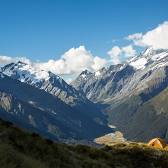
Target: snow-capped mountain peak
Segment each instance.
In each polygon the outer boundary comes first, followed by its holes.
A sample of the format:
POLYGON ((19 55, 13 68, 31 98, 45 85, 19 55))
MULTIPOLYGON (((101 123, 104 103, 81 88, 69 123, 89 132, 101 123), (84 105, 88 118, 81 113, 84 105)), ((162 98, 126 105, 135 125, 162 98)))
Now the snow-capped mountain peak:
POLYGON ((163 63, 166 65, 167 65, 168 57, 168 50, 158 49, 157 50, 152 48, 149 48, 145 50, 144 53, 139 56, 135 57, 134 57, 130 60, 128 61, 128 65, 129 64, 134 67, 134 68, 139 70, 140 68, 141 70, 147 67, 147 65, 155 65, 156 67, 157 63, 159 66, 161 61, 163 63))
POLYGON ((164 49, 154 49, 151 47, 149 48, 147 48, 142 55, 142 56, 147 58, 148 59, 156 60, 160 60, 168 55, 168 50, 164 49))
MULTIPOLYGON (((123 96, 128 94, 129 95, 131 89, 137 91, 141 90, 149 85, 144 82, 149 81, 150 81, 153 76, 157 76, 159 74, 160 76, 166 73, 167 73, 168 61, 168 50, 155 50, 151 48, 150 48, 140 55, 132 58, 123 64, 113 65, 112 65, 107 68, 101 69, 88 76, 84 79, 79 76, 72 82, 72 85, 78 90, 84 93, 87 97, 88 98, 94 101, 104 101, 105 98, 107 98, 106 102, 109 99, 111 99, 111 95, 115 96, 115 98, 119 98, 123 96)), ((161 79, 156 77, 156 81, 161 79)), ((153 83, 155 82, 150 82, 153 83)))
POLYGON ((92 74, 89 70, 85 69, 87 70, 82 71, 80 75, 85 75, 92 74))
POLYGON ((49 93, 53 95, 58 97, 66 103, 69 104, 77 103, 77 101, 79 101, 83 99, 84 102, 87 99, 82 96, 71 86, 66 83, 62 78, 55 74, 49 71, 45 71, 35 64, 28 63, 24 63, 20 61, 18 62, 9 64, 1 68, 2 73, 12 78, 28 84, 38 88, 44 90, 49 93))
POLYGON ((104 67, 98 70, 94 73, 94 76, 98 78, 102 77, 102 75, 108 70, 104 67))
POLYGON ((144 69, 146 64, 147 64, 147 59, 142 57, 143 58, 140 58, 133 60, 129 63, 130 65, 137 69, 144 69))
POLYGON ((144 51, 142 55, 147 56, 149 56, 155 54, 156 49, 155 51, 152 47, 150 47, 148 48, 144 51))
POLYGON ((97 77, 101 76, 101 72, 100 71, 96 71, 95 74, 96 78, 97 77))
POLYGON ((35 84, 45 80, 48 80, 49 78, 49 72, 43 70, 36 67, 35 65, 26 63, 20 61, 16 63, 12 63, 7 65, 3 67, 2 68, 2 72, 8 76, 10 76, 16 78, 16 79, 22 81, 20 82, 25 82, 33 84, 35 84))
POLYGON ((93 74, 92 73, 86 69, 87 70, 82 71, 79 76, 83 78, 84 79, 89 75, 93 74))

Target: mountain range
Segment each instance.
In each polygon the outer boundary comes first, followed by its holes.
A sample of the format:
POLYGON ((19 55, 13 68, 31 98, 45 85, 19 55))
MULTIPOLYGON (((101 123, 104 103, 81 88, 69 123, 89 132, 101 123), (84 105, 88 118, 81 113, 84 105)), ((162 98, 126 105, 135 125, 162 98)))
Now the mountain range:
POLYGON ((102 134, 111 131, 111 129, 107 127, 107 120, 105 115, 90 101, 84 96, 79 94, 73 87, 67 84, 64 80, 50 72, 40 71, 42 70, 32 71, 34 70, 32 66, 21 62, 18 62, 7 65, 1 69, 0 84, 0 110, 1 118, 11 121, 23 127, 28 128, 35 130, 41 134, 55 140, 61 140, 61 141, 73 139, 77 140, 84 139, 91 139, 102 134), (29 69, 25 68, 29 67, 29 69))
POLYGON ((114 131, 114 129, 109 128, 108 125, 114 125, 116 129, 122 132, 127 140, 143 141, 147 141, 152 138, 158 136, 168 141, 168 127, 167 123, 168 119, 167 105, 168 93, 168 50, 148 48, 143 53, 128 60, 121 64, 105 67, 95 72, 85 70, 73 81, 69 84, 57 75, 51 72, 42 70, 30 63, 19 62, 6 65, 1 68, 0 79, 0 117, 13 122, 20 126, 37 132, 44 136, 54 140, 61 141, 71 140, 78 141, 83 139, 92 140, 97 137, 114 131))
POLYGON ((108 116, 108 123, 116 126, 124 135, 126 139, 131 140, 146 141, 153 137, 158 136, 164 138, 168 141, 168 133, 167 131, 168 127, 167 123, 168 119, 167 112, 167 107, 166 103, 167 99, 168 81, 168 50, 154 50, 153 48, 149 48, 138 56, 132 58, 122 64, 115 65, 111 65, 110 67, 100 69, 99 71, 93 73, 86 71, 82 72, 72 83, 75 88, 86 96, 86 97, 94 102, 99 103, 104 105, 104 111, 108 116))

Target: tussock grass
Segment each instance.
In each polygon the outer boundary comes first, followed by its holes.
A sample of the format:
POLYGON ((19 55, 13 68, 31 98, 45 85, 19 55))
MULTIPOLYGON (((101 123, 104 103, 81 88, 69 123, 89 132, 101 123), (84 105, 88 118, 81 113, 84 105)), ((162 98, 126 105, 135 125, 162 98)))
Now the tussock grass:
POLYGON ((168 168, 168 150, 161 150, 149 147, 145 144, 128 142, 130 143, 114 143, 109 146, 105 146, 101 148, 95 148, 87 146, 81 145, 74 145, 61 144, 55 143, 47 139, 44 139, 34 133, 29 133, 25 131, 21 130, 9 123, 0 120, 0 167, 5 168, 168 168))

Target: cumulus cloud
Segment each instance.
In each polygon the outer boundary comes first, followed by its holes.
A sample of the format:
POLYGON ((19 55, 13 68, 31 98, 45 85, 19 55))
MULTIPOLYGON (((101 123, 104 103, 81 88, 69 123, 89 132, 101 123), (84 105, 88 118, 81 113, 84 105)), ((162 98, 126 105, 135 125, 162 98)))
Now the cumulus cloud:
POLYGON ((111 59, 114 65, 115 64, 119 64, 121 62, 120 57, 120 56, 122 52, 123 51, 119 48, 121 47, 116 46, 112 47, 112 49, 106 53, 111 57, 111 59))
POLYGON ((4 56, 0 56, 0 65, 2 66, 6 64, 8 64, 14 62, 21 61, 26 63, 30 63, 31 61, 25 57, 14 57, 4 56))
POLYGON ((136 51, 133 47, 132 45, 130 45, 123 47, 122 50, 124 54, 125 57, 131 57, 136 55, 136 51))
POLYGON ((74 73, 78 71, 81 71, 85 69, 90 69, 93 64, 93 57, 90 51, 87 51, 85 47, 83 46, 81 46, 77 48, 72 48, 70 49, 66 52, 65 53, 62 57, 62 58, 64 61, 67 67, 67 69, 71 72, 69 73, 74 73))
POLYGON ((8 56, 0 56, 0 64, 2 64, 2 65, 11 63, 13 60, 14 59, 8 56))
POLYGON ((141 39, 143 35, 141 34, 143 33, 136 33, 134 34, 128 35, 128 37, 126 37, 126 39, 131 40, 137 40, 141 39))
POLYGON ((50 60, 47 62, 43 63, 39 63, 36 65, 45 70, 49 70, 57 74, 62 75, 78 73, 86 69, 93 71, 97 70, 101 68, 106 65, 106 60, 97 56, 94 57, 90 51, 86 50, 87 49, 83 46, 79 46, 78 48, 72 48, 70 49, 62 55, 60 59, 56 60, 50 60))
POLYGON ((55 60, 53 59, 49 60, 46 62, 33 62, 25 57, 14 57, 4 56, 0 56, 0 66, 14 62, 20 61, 31 64, 35 67, 43 70, 50 71, 54 73, 59 75, 68 80, 71 80, 72 75, 73 77, 73 78, 84 70, 87 69, 91 71, 95 71, 107 65, 107 60, 98 56, 93 56, 91 52, 87 50, 84 46, 80 46, 77 48, 72 48, 70 49, 61 56, 60 59, 55 60))
POLYGON ((133 47, 132 45, 128 45, 128 46, 121 47, 117 46, 112 47, 112 49, 106 53, 111 57, 111 62, 112 60, 113 64, 118 64, 122 62, 121 57, 122 55, 124 59, 125 56, 125 58, 134 56, 136 55, 136 51, 133 47))
POLYGON ((101 58, 97 56, 95 58, 94 56, 93 62, 94 62, 92 66, 93 71, 94 70, 98 70, 105 66, 106 66, 106 65, 108 61, 105 59, 101 58))
POLYGON ((145 47, 153 47, 155 49, 168 49, 168 21, 165 22, 159 25, 155 28, 154 29, 149 31, 145 33, 144 34, 140 33, 133 34, 128 36, 127 39, 133 41, 135 45, 145 47))

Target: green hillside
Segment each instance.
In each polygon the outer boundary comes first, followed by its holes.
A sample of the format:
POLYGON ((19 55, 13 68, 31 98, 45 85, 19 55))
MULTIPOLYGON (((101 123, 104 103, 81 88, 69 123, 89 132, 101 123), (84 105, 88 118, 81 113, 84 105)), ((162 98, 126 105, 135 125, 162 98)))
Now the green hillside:
POLYGON ((3 168, 72 168, 108 168, 112 167, 117 168, 151 168, 164 168, 168 167, 168 152, 154 149, 150 148, 145 145, 138 145, 137 143, 123 144, 117 144, 113 146, 109 147, 96 148, 80 145, 74 146, 70 145, 53 143, 52 141, 44 139, 40 137, 36 134, 27 132, 19 129, 10 123, 0 120, 0 167, 3 168))

